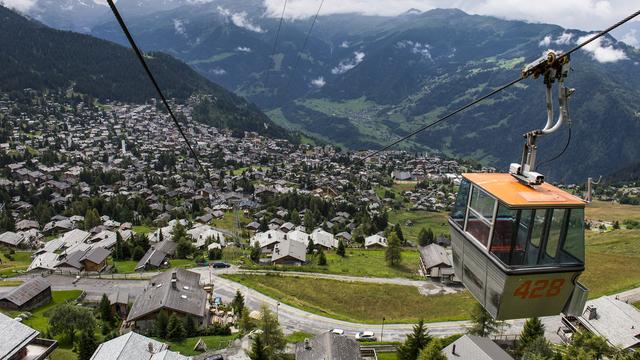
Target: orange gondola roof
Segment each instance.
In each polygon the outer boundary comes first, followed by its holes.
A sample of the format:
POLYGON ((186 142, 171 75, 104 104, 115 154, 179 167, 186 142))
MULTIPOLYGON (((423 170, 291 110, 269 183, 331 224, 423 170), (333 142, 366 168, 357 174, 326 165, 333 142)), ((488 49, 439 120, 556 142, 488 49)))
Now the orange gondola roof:
POLYGON ((547 183, 537 186, 528 186, 523 184, 510 174, 500 173, 465 173, 463 177, 506 204, 512 207, 585 207, 585 202, 579 198, 564 191, 552 185, 547 183))

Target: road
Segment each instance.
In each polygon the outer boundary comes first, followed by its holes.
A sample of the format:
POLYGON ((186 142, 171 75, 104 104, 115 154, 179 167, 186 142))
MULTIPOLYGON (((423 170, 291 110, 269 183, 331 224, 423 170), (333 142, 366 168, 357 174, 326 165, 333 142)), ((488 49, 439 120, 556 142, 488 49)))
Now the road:
MULTIPOLYGON (((221 297, 226 302, 231 301, 238 289, 244 295, 246 305, 253 310, 259 309, 263 304, 271 308, 278 316, 281 325, 286 333, 301 331, 313 334, 317 334, 333 328, 343 329, 350 337, 358 331, 373 330, 381 341, 403 341, 407 334, 412 331, 413 324, 384 324, 384 330, 381 324, 376 325, 355 323, 338 320, 310 313, 279 302, 254 290, 218 276, 233 271, 227 270, 218 270, 212 271, 208 267, 189 269, 201 274, 201 280, 203 284, 213 281, 215 295, 221 297)), ((62 290, 79 289, 87 292, 87 299, 96 300, 104 293, 109 293, 115 291, 125 291, 129 293, 131 301, 142 292, 147 280, 117 279, 123 275, 114 274, 115 279, 95 278, 83 278, 74 284, 74 278, 60 275, 51 275, 46 278, 52 285, 53 290, 62 290)), ((469 322, 465 321, 427 323, 431 335, 441 337, 465 332, 469 322)), ((554 333, 561 325, 561 316, 552 316, 541 319, 545 325, 547 338, 554 342, 560 342, 560 338, 554 333)), ((337 275, 298 273, 303 276, 353 281, 364 281, 380 283, 390 283, 389 279, 347 277, 337 275)), ((513 320, 506 322, 508 326, 501 332, 502 335, 511 336, 520 334, 525 320, 513 320)), ((636 289, 619 294, 631 299, 640 298, 640 289, 636 289)), ((405 279, 400 279, 402 284, 420 287, 423 282, 405 279)), ((17 280, 26 280, 34 275, 23 275, 17 280)), ((0 288, 0 292, 6 292, 12 288, 0 288)), ((154 274, 143 274, 144 278, 154 274)))

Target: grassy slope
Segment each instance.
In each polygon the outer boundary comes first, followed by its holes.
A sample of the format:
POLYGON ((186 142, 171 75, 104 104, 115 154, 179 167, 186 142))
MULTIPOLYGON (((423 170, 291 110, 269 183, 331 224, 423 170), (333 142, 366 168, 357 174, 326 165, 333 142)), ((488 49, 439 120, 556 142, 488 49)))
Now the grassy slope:
POLYGON ((20 271, 25 271, 28 267, 31 262, 31 252, 23 252, 17 251, 13 256, 13 260, 10 260, 5 257, 4 254, 0 254, 0 259, 2 263, 0 265, 0 277, 9 277, 18 275, 20 271))
POLYGON ((280 301, 313 313, 341 320, 368 323, 380 323, 383 316, 390 323, 415 323, 421 318, 429 322, 456 320, 461 320, 466 318, 473 301, 467 293, 451 295, 424 296, 419 294, 417 288, 409 286, 346 282, 269 275, 267 276, 229 275, 227 278, 257 290, 280 301))
POLYGON ((174 351, 187 356, 193 356, 201 353, 193 350, 196 344, 201 337, 206 344, 208 350, 212 351, 221 349, 227 347, 230 341, 234 340, 236 336, 230 335, 232 336, 209 336, 195 337, 187 338, 180 342, 172 342, 164 340, 157 339, 157 340, 168 343, 170 350, 174 351))
POLYGON ((417 251, 411 250, 406 250, 402 252, 403 262, 401 266, 397 267, 390 267, 385 260, 385 250, 347 249, 347 256, 343 258, 339 256, 334 252, 325 252, 327 259, 327 266, 307 265, 301 267, 297 266, 258 266, 252 265, 244 267, 250 269, 267 269, 289 271, 294 271, 315 272, 342 275, 355 276, 378 277, 387 277, 420 278, 418 272, 420 260, 417 251))
POLYGON ((587 206, 586 217, 589 219, 603 221, 613 221, 617 220, 621 223, 627 219, 631 219, 640 221, 640 206, 616 204, 611 202, 595 201, 587 206))

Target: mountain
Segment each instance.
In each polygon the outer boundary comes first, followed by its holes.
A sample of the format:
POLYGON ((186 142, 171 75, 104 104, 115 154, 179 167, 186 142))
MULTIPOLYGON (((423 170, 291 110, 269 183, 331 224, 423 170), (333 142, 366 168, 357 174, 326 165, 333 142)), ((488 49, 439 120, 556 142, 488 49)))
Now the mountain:
MULTIPOLYGON (((114 43, 81 34, 51 29, 37 22, 29 20, 6 8, 0 6, 0 43, 4 44, 0 56, 0 91, 12 91, 26 88, 43 89, 72 89, 76 92, 89 95, 102 100, 107 99, 131 102, 144 102, 157 95, 145 73, 130 49, 114 43)), ((292 138, 289 132, 276 125, 254 105, 204 78, 184 63, 166 54, 160 53, 146 53, 147 61, 166 96, 183 102, 194 93, 212 95, 213 101, 204 101, 197 106, 197 119, 234 130, 255 131, 268 136, 283 138, 292 138)))
MULTIPOLYGON (((320 16, 303 51, 302 47, 312 19, 286 20, 282 28, 276 53, 272 56, 273 44, 279 19, 264 16, 266 9, 260 0, 213 0, 209 2, 186 2, 177 7, 143 14, 122 12, 134 35, 143 49, 164 51, 186 62, 207 78, 235 91, 260 106, 276 123, 352 149, 378 148, 516 77, 523 66, 541 56, 546 49, 567 50, 589 33, 548 24, 535 24, 467 14, 457 9, 438 9, 426 12, 410 11, 394 17, 343 14, 320 16)), ((571 99, 572 137, 567 152, 558 160, 540 169, 549 179, 561 181, 580 181, 595 174, 608 174, 636 163, 640 155, 637 140, 640 136, 640 51, 608 35, 588 51, 582 50, 572 55, 572 70, 567 85, 578 89, 571 99)), ((437 127, 402 144, 402 148, 415 151, 438 150, 448 155, 474 159, 503 170, 520 158, 523 133, 543 126, 546 119, 542 81, 529 79, 437 127)), ((551 158, 565 146, 568 137, 566 129, 540 140, 539 160, 551 158)), ((92 35, 125 44, 125 40, 114 20, 91 28, 92 35)))

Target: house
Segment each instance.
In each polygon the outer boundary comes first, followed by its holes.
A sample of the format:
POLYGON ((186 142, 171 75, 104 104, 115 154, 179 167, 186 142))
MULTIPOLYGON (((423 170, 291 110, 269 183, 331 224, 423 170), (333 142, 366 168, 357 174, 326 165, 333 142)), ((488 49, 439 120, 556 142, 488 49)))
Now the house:
POLYGON ((80 260, 80 262, 83 266, 83 270, 89 272, 102 272, 107 266, 107 260, 111 253, 110 251, 102 247, 93 247, 85 253, 83 257, 80 260))
MULTIPOLYGON (((585 309, 582 315, 576 318, 563 318, 563 323, 569 326, 571 331, 588 331, 607 340, 608 343, 622 349, 640 349, 640 311, 632 305, 617 299, 611 296, 603 296, 599 298, 587 301, 585 309)), ((566 342, 570 341, 569 330, 562 333, 564 334, 559 334, 566 342)))
POLYGON ((365 242, 364 245, 366 249, 378 248, 379 249, 388 247, 388 243, 386 238, 378 234, 374 234, 365 238, 365 242))
POLYGON ((3 245, 15 248, 20 247, 21 247, 24 241, 24 237, 19 236, 17 233, 8 231, 10 232, 5 232, 1 234, 0 235, 0 244, 3 245))
POLYGON ((19 360, 45 360, 57 347, 57 341, 38 338, 40 332, 27 326, 16 320, 0 313, 0 334, 2 334, 2 341, 0 341, 0 359, 19 360))
POLYGON ((442 350, 447 359, 452 360, 515 360, 511 356, 490 339, 472 335, 465 335, 460 338, 442 350))
POLYGON ((276 230, 267 230, 269 231, 256 233, 251 239, 250 242, 252 245, 257 242, 263 253, 271 253, 276 244, 284 240, 285 235, 282 231, 276 230))
POLYGON ((292 240, 285 240, 276 244, 273 250, 272 255, 271 264, 289 265, 300 265, 305 263, 306 259, 306 246, 304 243, 292 240))
POLYGON ((24 231, 32 229, 38 229, 39 225, 37 221, 29 220, 24 220, 18 221, 15 226, 17 231, 24 231))
POLYGON ((156 317, 160 311, 165 310, 169 316, 173 314, 183 317, 190 313, 198 327, 207 324, 207 293, 199 286, 200 274, 179 268, 162 273, 151 278, 143 291, 136 299, 126 320, 127 323, 135 328, 146 330, 152 327, 156 317))
POLYGON ((47 252, 37 255, 31 263, 26 272, 47 271, 51 271, 55 270, 58 263, 58 254, 51 252, 47 252))
POLYGON ((169 258, 174 256, 176 251, 177 245, 173 240, 164 240, 162 242, 152 245, 136 265, 135 271, 140 271, 152 269, 157 269, 161 267, 168 266, 168 262, 169 258))
POLYGON ((326 332, 311 339, 305 339, 305 342, 295 343, 295 360, 362 360, 359 343, 355 340, 348 337, 335 334, 331 332, 326 332))
POLYGON ((50 283, 41 278, 33 278, 33 279, 23 284, 4 295, 0 296, 0 308, 22 311, 27 311, 50 303, 52 298, 51 287, 50 283))
POLYGON ((100 344, 92 356, 90 360, 191 360, 193 357, 187 357, 168 350, 168 345, 153 339, 146 337, 135 332, 131 332, 100 344))
POLYGON ((110 305, 112 314, 117 314, 121 318, 126 318, 129 311, 129 293, 122 291, 117 291, 109 294, 108 298, 110 305))
POLYGON ((338 242, 332 234, 320 228, 317 228, 312 232, 310 236, 315 246, 321 246, 326 249, 332 249, 337 248, 338 242))
POLYGON ((298 229, 295 229, 286 233, 285 238, 290 240, 299 242, 304 244, 305 247, 307 247, 310 239, 310 235, 305 232, 298 229))
POLYGON ((422 273, 427 277, 445 282, 458 281, 455 277, 451 259, 445 248, 437 244, 432 244, 418 248, 420 256, 421 266, 422 273))

